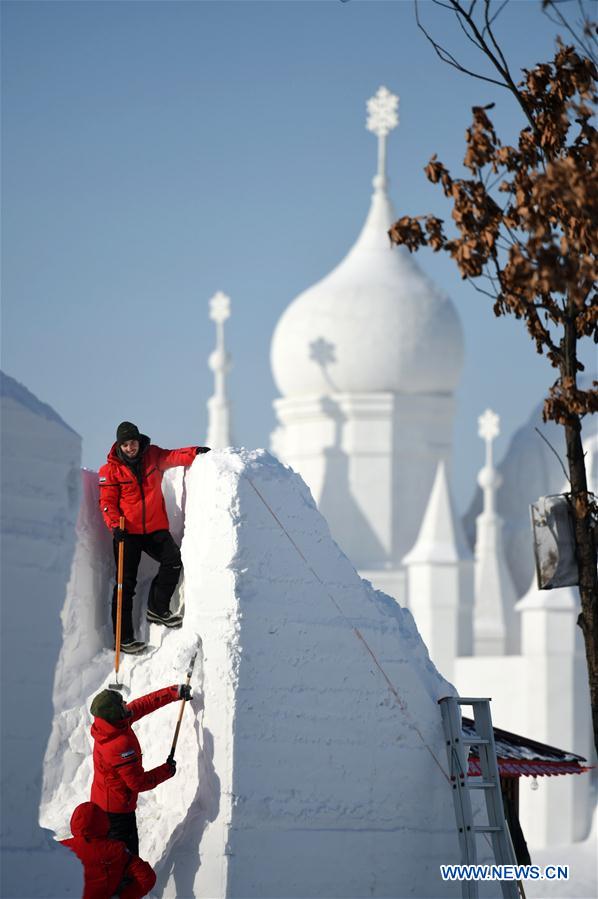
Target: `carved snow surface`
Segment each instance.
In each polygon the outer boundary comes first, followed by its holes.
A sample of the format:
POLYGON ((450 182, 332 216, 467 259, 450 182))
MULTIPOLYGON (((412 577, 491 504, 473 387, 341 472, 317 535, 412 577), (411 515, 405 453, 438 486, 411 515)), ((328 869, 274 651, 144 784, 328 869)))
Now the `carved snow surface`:
POLYGON ((47 835, 38 827, 42 758, 52 720, 51 683, 61 645, 60 615, 74 551, 74 529, 79 503, 79 476, 81 460, 81 439, 50 406, 44 403, 13 378, 0 371, 1 471, 0 535, 1 661, 2 695, 0 717, 0 765, 1 823, 0 893, 2 897, 43 895, 35 891, 40 880, 33 871, 32 858, 48 860, 47 835))
MULTIPOLYGON (((457 896, 459 888, 439 881, 439 864, 460 860, 437 699, 453 690, 430 661, 410 613, 362 579, 336 545, 303 480, 264 451, 228 450, 198 457, 184 478, 180 469, 164 485, 175 537, 182 531, 184 624, 178 632, 139 622, 137 636, 147 637, 154 648, 145 656, 123 658, 122 677, 131 698, 184 679, 185 666, 200 637, 201 650, 193 680, 197 697, 185 711, 177 753, 177 776, 139 798, 140 853, 158 869, 157 897, 457 896)), ((98 514, 93 476, 87 474, 75 561, 63 613, 64 641, 54 689, 55 719, 45 762, 41 823, 63 837, 75 804, 88 799, 92 774, 89 706, 92 696, 114 679, 108 612, 112 566, 110 541, 98 514)), ((135 724, 147 769, 166 760, 179 707, 173 703, 135 724)), ((135 603, 143 612, 153 563, 144 569, 135 603)))

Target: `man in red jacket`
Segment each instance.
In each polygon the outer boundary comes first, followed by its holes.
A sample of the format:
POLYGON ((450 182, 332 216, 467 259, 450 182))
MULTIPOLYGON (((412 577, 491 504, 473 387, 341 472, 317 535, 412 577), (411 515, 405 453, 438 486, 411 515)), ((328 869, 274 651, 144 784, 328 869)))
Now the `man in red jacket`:
POLYGON ((93 802, 86 802, 79 805, 73 812, 70 823, 73 838, 60 841, 63 845, 72 850, 82 862, 84 870, 84 889, 82 899, 104 899, 117 895, 122 899, 140 899, 148 894, 155 884, 156 876, 151 866, 137 855, 132 855, 121 840, 109 839, 110 821, 106 812, 93 802))
POLYGON ((138 855, 138 837, 135 811, 139 793, 152 789, 175 775, 176 763, 173 758, 147 772, 143 768, 141 747, 131 725, 148 714, 178 699, 190 700, 192 696, 191 686, 183 684, 170 686, 143 696, 126 704, 118 690, 103 690, 93 699, 90 710, 95 719, 90 730, 94 741, 93 759, 94 773, 90 799, 107 813, 110 820, 109 838, 123 841, 131 853, 138 855))
MULTIPOLYGON (((149 437, 140 433, 136 425, 130 422, 123 422, 117 427, 116 441, 109 452, 106 464, 99 470, 100 506, 106 525, 112 530, 115 561, 118 561, 118 544, 124 540, 124 571, 122 593, 122 616, 121 651, 128 653, 136 653, 145 650, 145 644, 135 639, 132 616, 133 602, 137 580, 137 574, 142 552, 159 562, 160 567, 150 587, 148 598, 147 618, 149 622, 172 627, 181 627, 182 617, 169 611, 170 601, 178 583, 182 566, 180 551, 171 534, 162 489, 163 474, 168 468, 191 465, 197 454, 209 452, 209 447, 189 447, 173 450, 163 449, 150 443, 149 437), (119 526, 121 515, 126 519, 124 531, 119 526)), ((115 584, 112 600, 112 623, 116 632, 117 586, 115 584)))

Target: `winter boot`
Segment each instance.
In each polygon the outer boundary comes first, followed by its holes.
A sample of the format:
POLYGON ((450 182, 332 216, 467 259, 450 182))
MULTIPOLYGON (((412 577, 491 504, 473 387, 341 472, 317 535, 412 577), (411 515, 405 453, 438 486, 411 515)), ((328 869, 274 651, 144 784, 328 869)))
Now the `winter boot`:
POLYGON ((182 626, 183 617, 180 615, 175 614, 169 611, 163 614, 159 614, 148 607, 147 612, 147 620, 151 623, 162 625, 170 628, 174 628, 182 626))
POLYGON ((122 653, 131 654, 136 654, 144 652, 147 648, 146 643, 132 639, 121 643, 120 649, 122 653))

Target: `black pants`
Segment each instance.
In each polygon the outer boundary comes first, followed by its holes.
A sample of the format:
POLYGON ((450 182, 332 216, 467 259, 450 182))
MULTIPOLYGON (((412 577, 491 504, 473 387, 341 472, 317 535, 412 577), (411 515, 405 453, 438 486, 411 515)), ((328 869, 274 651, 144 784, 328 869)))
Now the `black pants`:
POLYGON ((110 839, 120 840, 124 842, 131 853, 136 856, 139 854, 139 842, 136 819, 135 811, 127 813, 117 813, 107 812, 110 822, 110 829, 107 836, 110 839))
MULTIPOLYGON (((121 642, 127 642, 135 639, 132 618, 133 601, 137 580, 137 574, 142 552, 146 553, 153 559, 160 563, 160 567, 150 586, 148 598, 148 608, 162 615, 168 612, 170 600, 178 584, 182 566, 180 550, 168 530, 161 530, 146 534, 127 534, 124 544, 124 562, 122 608, 122 623, 121 642)), ((116 632, 117 588, 115 583, 112 600, 112 619, 114 632, 116 632)), ((115 540, 113 545, 115 561, 118 565, 118 544, 115 540)))

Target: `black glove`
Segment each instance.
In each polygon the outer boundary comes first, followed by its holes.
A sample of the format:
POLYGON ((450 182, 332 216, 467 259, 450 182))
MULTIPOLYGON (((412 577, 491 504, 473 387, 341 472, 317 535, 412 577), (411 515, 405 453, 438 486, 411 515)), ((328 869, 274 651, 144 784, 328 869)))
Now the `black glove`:
POLYGON ((166 761, 166 763, 169 767, 171 771, 171 776, 175 776, 177 764, 175 759, 169 756, 166 761))
POLYGON ((178 694, 179 698, 188 701, 192 699, 193 695, 192 689, 190 685, 186 684, 180 684, 178 690, 178 694))
POLYGON ((212 449, 209 447, 205 447, 199 446, 197 447, 196 448, 196 455, 203 454, 204 454, 210 451, 212 449))
POLYGON ((124 542, 126 537, 126 531, 118 527, 113 527, 112 531, 114 539, 117 543, 124 542))

